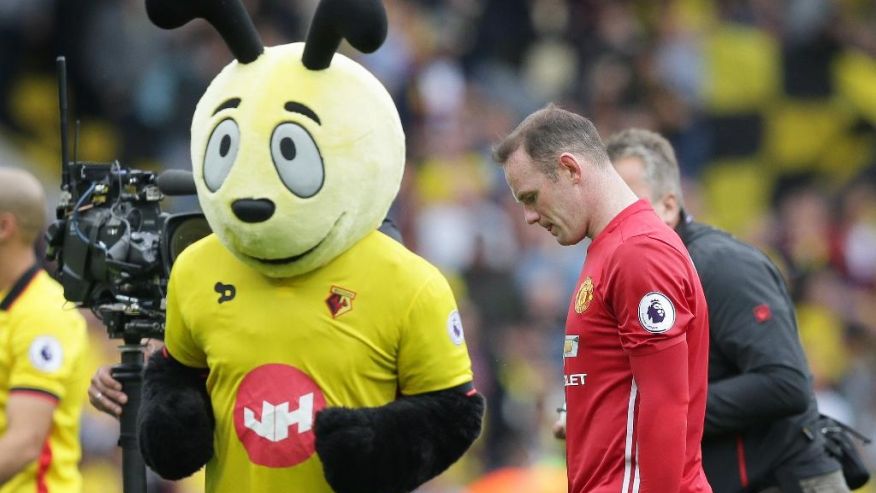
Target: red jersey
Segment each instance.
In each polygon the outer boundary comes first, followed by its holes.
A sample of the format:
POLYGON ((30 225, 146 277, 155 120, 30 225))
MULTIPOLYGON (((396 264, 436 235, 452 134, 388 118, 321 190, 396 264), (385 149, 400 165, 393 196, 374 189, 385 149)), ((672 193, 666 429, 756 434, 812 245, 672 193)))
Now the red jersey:
POLYGON ((672 493, 711 492, 701 465, 701 443, 707 393, 708 313, 703 291, 693 264, 680 238, 658 218, 648 203, 641 199, 618 214, 591 243, 568 313, 564 352, 564 373, 567 408, 567 459, 570 493, 672 493))

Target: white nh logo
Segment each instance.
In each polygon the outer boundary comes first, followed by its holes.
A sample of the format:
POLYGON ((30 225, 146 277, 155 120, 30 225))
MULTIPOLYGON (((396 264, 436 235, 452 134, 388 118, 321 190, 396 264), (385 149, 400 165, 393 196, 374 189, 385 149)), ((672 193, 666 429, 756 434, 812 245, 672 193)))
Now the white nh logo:
POLYGON ((273 442, 280 442, 288 437, 288 430, 291 425, 298 424, 298 434, 309 431, 312 427, 313 421, 313 405, 314 395, 312 392, 300 397, 298 402, 299 406, 297 410, 290 412, 288 401, 275 406, 266 401, 262 401, 261 421, 257 420, 253 411, 244 406, 244 423, 246 427, 254 431, 257 435, 273 442))

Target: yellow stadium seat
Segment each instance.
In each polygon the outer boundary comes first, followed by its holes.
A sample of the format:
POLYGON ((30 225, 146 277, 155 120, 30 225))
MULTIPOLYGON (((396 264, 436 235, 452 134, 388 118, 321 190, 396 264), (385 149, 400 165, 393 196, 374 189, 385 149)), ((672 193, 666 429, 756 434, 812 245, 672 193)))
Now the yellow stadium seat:
POLYGON ((685 26, 689 31, 703 32, 709 29, 716 23, 718 14, 714 0, 674 0, 671 4, 670 8, 673 16, 681 26, 685 26))
POLYGON ((724 23, 706 36, 705 49, 706 72, 707 76, 704 90, 705 108, 712 113, 719 115, 756 111, 773 99, 779 94, 781 82, 780 57, 779 47, 775 40, 761 30, 736 24, 724 23))
POLYGON ((852 179, 865 167, 876 160, 876 139, 869 133, 859 133, 845 132, 834 140, 823 153, 817 165, 828 181, 828 185, 835 189, 846 184, 852 179))
POLYGON ((846 371, 849 357, 843 341, 843 326, 837 315, 825 307, 811 304, 803 303, 797 307, 797 317, 801 341, 817 384, 830 384, 837 383, 846 371))
POLYGON ((490 170, 475 153, 467 153, 452 157, 435 156, 424 161, 417 170, 415 177, 415 185, 419 196, 425 204, 455 202, 466 197, 479 196, 486 191, 489 184, 490 170))
POLYGON ((837 57, 833 67, 835 84, 838 95, 846 101, 862 116, 872 123, 876 125, 876 60, 861 51, 855 50, 847 50, 837 57))
POLYGON ((778 172, 784 172, 813 169, 824 155, 832 151, 833 144, 851 128, 854 116, 847 107, 833 100, 817 101, 806 101, 785 99, 774 104, 765 112, 765 130, 764 151, 767 164, 778 172))
POLYGON ((745 159, 723 160, 719 162, 713 162, 704 172, 702 178, 703 199, 706 203, 707 217, 703 218, 704 222, 712 224, 742 237, 753 222, 766 211, 774 180, 773 176, 757 158, 745 159))
POLYGON ((58 86, 53 77, 46 75, 25 75, 15 80, 8 96, 12 118, 27 132, 34 135, 58 135, 58 86))

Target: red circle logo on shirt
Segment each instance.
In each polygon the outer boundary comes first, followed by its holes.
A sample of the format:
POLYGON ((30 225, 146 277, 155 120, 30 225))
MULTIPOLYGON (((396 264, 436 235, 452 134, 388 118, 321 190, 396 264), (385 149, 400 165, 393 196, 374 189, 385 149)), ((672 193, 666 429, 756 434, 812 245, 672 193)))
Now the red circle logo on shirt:
POLYGON ((292 467, 308 459, 315 451, 315 436, 313 431, 316 413, 326 407, 325 398, 321 390, 309 375, 291 366, 280 364, 267 364, 254 369, 245 376, 238 387, 234 411, 234 424, 237 435, 244 446, 251 461, 256 464, 274 468, 292 467))

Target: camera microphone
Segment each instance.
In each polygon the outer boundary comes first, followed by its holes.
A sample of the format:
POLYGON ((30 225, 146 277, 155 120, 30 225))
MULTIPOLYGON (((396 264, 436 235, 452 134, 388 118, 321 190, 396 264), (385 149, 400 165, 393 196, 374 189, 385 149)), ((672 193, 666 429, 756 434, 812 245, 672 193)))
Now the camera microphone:
POLYGON ((158 175, 157 180, 158 189, 165 195, 172 196, 196 195, 196 188, 193 176, 191 172, 182 170, 167 170, 158 175))

